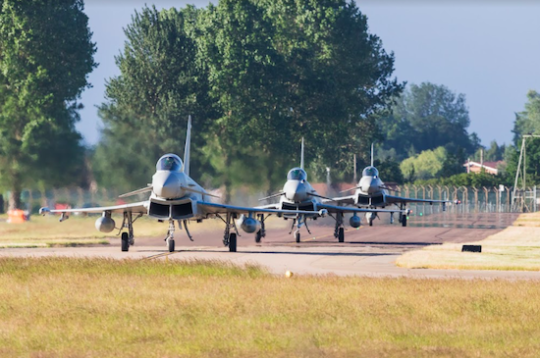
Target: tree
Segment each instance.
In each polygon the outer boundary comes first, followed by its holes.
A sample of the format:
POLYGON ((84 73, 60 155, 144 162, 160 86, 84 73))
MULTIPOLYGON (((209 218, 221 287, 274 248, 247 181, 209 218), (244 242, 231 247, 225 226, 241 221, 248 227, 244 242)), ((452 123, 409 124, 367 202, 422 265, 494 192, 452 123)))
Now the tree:
POLYGON ((426 150, 433 150, 441 145, 452 153, 459 154, 459 161, 464 161, 469 154, 473 154, 479 145, 479 141, 476 133, 468 134, 467 129, 470 123, 468 111, 463 94, 456 95, 443 85, 437 85, 430 83, 423 83, 419 85, 412 84, 397 101, 389 115, 382 117, 379 123, 380 129, 385 139, 384 150, 394 149, 397 159, 403 159, 407 157, 426 150))
POLYGON ((383 50, 381 41, 377 36, 368 33, 367 20, 354 3, 338 0, 314 1, 285 0, 271 1, 240 1, 222 0, 215 7, 211 5, 203 18, 202 36, 199 40, 202 55, 208 66, 211 94, 220 104, 223 116, 219 121, 219 152, 226 160, 240 148, 259 148, 262 161, 268 161, 267 181, 274 177, 272 169, 279 163, 279 170, 298 163, 298 145, 302 136, 306 141, 306 159, 310 160, 312 172, 324 175, 327 165, 350 171, 351 153, 368 148, 377 130, 373 115, 388 106, 390 98, 401 91, 402 85, 391 79, 394 57, 383 50))
POLYGON ((420 153, 419 155, 411 157, 405 160, 399 165, 404 177, 409 181, 420 180, 424 180, 439 177, 443 171, 445 163, 448 153, 444 147, 439 147, 434 150, 427 150, 420 153))
POLYGON ((83 149, 79 143, 81 138, 73 126, 79 118, 77 111, 82 106, 77 102, 82 91, 90 86, 86 77, 97 65, 92 58, 97 48, 92 41, 82 0, 47 1, 41 0, 23 1, 3 0, 0 12, 0 161, 1 185, 11 191, 10 208, 20 208, 20 191, 26 186, 34 186, 40 182, 44 185, 60 185, 77 178, 78 170, 83 164, 83 149))
POLYGON ((485 151, 484 152, 484 161, 499 161, 503 160, 504 155, 506 148, 505 144, 499 146, 496 141, 492 141, 489 148, 482 147, 477 150, 472 158, 472 160, 479 162, 481 161, 481 150, 485 151))
POLYGON ((540 93, 532 90, 527 93, 527 100, 524 111, 516 113, 513 132, 514 134, 514 145, 518 145, 521 141, 522 134, 540 134, 540 93))
POLYGON ((132 17, 132 21, 125 30, 127 40, 123 52, 115 58, 121 74, 111 79, 106 86, 106 96, 108 101, 100 106, 99 113, 104 123, 101 140, 98 146, 93 160, 98 183, 126 189, 146 185, 157 158, 168 152, 178 153, 184 145, 188 115, 193 115, 192 161, 196 164, 191 173, 196 178, 201 178, 201 169, 208 168, 202 148, 205 142, 202 134, 211 130, 209 124, 215 116, 214 104, 207 95, 208 87, 207 75, 197 63, 197 47, 194 39, 197 35, 196 24, 200 11, 190 5, 180 11, 174 9, 158 11, 155 7, 146 7, 132 17))
MULTIPOLYGON (((522 143, 522 136, 528 134, 540 134, 540 93, 531 90, 527 94, 527 101, 525 105, 525 110, 516 114, 513 131, 514 135, 514 145, 508 146, 505 151, 504 156, 506 163, 506 167, 505 171, 507 176, 511 178, 511 184, 512 186, 518 168, 518 164, 522 143)), ((531 138, 526 140, 526 151, 527 159, 526 163, 527 181, 527 185, 540 184, 540 139, 536 138, 531 138)))

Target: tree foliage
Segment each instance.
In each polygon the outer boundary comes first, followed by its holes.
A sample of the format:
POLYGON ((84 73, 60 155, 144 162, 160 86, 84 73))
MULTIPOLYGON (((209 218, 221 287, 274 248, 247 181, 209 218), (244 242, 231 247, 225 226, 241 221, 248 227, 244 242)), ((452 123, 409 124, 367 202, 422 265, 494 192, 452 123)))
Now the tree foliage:
POLYGON ((12 191, 11 207, 19 207, 20 190, 24 187, 35 187, 39 182, 43 185, 60 185, 78 179, 78 174, 83 164, 83 148, 79 145, 80 135, 75 131, 74 124, 79 119, 77 110, 81 108, 77 101, 83 89, 89 86, 87 76, 97 64, 92 60, 96 49, 92 41, 82 0, 47 1, 41 0, 23 1, 3 0, 0 14, 0 185, 12 191))
POLYGON ((529 134, 540 134, 540 93, 532 90, 527 93, 527 100, 524 111, 516 113, 516 116, 512 132, 514 133, 514 145, 518 145, 521 141, 522 135, 529 134))
POLYGON ((448 153, 444 147, 439 147, 434 150, 427 150, 405 160, 399 165, 405 179, 409 181, 413 181, 417 179, 422 180, 439 177, 443 170, 445 161, 448 153))
POLYGON ((494 175, 483 172, 479 173, 466 173, 456 174, 448 177, 436 178, 425 180, 418 180, 413 183, 416 185, 430 185, 434 186, 439 185, 443 186, 468 187, 474 187, 478 188, 483 187, 497 187, 500 185, 508 185, 508 179, 503 175, 494 175))
POLYGON ((385 139, 381 155, 391 155, 400 160, 426 150, 434 150, 438 147, 442 146, 450 153, 456 156, 458 161, 464 162, 466 156, 474 153, 481 143, 475 133, 470 134, 466 131, 470 123, 469 114, 465 102, 465 96, 461 94, 456 95, 445 86, 428 83, 417 85, 412 84, 398 99, 389 114, 380 118, 379 124, 381 132, 385 139))
MULTIPOLYGON (((505 151, 504 157, 506 162, 506 167, 505 171, 507 176, 511 178, 511 185, 513 185, 516 172, 518 168, 518 164, 522 143, 522 135, 531 134, 540 134, 540 94, 535 91, 529 91, 527 95, 527 100, 524 111, 516 113, 513 132, 514 134, 514 145, 508 146, 505 151)), ((527 157, 526 162, 527 186, 540 184, 540 138, 529 138, 526 142, 526 153, 527 157)), ((518 185, 522 185, 521 180, 518 185)))
MULTIPOLYGON (((390 99, 401 91, 402 85, 392 78, 394 57, 383 49, 381 39, 368 32, 367 19, 353 3, 340 0, 311 1, 289 0, 223 0, 200 11, 190 8, 159 11, 147 8, 136 14, 125 32, 128 39, 123 54, 116 59, 122 75, 112 79, 107 86, 108 102, 103 105, 100 112, 105 124, 104 137, 97 150, 98 162, 110 161, 122 173, 122 162, 136 157, 140 165, 154 161, 163 151, 178 151, 188 114, 194 114, 194 139, 198 141, 199 159, 214 176, 208 180, 228 186, 251 183, 272 188, 282 183, 287 168, 299 163, 300 141, 303 136, 306 141, 306 160, 313 173, 324 175, 326 166, 351 171, 352 152, 366 151, 377 131, 374 115, 387 107, 390 99)), ((143 185, 143 173, 134 171, 131 180, 143 185)))
MULTIPOLYGON (((146 185, 157 158, 168 152, 179 153, 184 144, 188 116, 193 115, 193 131, 198 134, 207 132, 209 122, 213 117, 213 103, 209 100, 206 75, 196 63, 197 48, 194 39, 196 30, 195 25, 199 11, 190 6, 180 11, 174 9, 159 11, 154 7, 150 8, 146 7, 140 12, 136 12, 125 31, 127 39, 124 50, 115 60, 122 74, 109 80, 106 87, 107 102, 100 107, 99 112, 105 126, 94 159, 95 170, 100 183, 125 189, 129 187, 146 185)), ((202 136, 196 135, 193 141, 193 160, 204 164, 201 148, 203 143, 202 136)), ((194 166, 194 175, 198 177, 200 166, 194 166)))

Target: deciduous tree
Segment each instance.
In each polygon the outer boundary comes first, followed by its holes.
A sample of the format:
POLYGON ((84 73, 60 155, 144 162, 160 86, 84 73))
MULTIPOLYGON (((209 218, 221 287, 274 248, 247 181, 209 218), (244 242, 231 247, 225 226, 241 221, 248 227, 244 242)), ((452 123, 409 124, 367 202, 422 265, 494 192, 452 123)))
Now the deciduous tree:
POLYGON ((80 135, 75 131, 74 124, 79 119, 77 111, 80 107, 78 100, 83 89, 89 86, 87 76, 96 65, 93 59, 96 48, 92 41, 82 0, 34 0, 28 1, 2 0, 0 12, 0 163, 1 185, 11 191, 10 208, 20 208, 20 193, 23 187, 36 186, 39 181, 50 185, 64 184, 77 177, 78 170, 83 164, 83 150, 79 143, 80 135))

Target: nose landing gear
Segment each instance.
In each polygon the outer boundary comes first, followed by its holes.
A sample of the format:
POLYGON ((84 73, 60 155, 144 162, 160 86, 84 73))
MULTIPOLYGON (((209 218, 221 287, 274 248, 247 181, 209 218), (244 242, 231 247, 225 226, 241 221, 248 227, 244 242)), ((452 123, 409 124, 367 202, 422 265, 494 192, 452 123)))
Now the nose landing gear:
POLYGON ((166 239, 165 239, 168 249, 169 252, 174 252, 175 250, 175 243, 174 236, 175 226, 174 221, 173 219, 169 219, 169 227, 166 239))

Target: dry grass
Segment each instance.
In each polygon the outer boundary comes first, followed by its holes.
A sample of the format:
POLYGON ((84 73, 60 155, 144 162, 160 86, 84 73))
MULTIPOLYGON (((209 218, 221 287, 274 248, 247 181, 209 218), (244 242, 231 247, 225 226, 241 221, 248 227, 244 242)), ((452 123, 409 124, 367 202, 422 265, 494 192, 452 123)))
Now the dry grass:
MULTIPOLYGON (((20 224, 12 224, 5 222, 6 216, 2 215, 0 219, 0 248, 15 247, 37 247, 60 246, 72 246, 108 244, 110 238, 118 238, 116 230, 110 233, 102 233, 96 230, 94 225, 95 221, 99 216, 84 217, 78 216, 71 216, 69 220, 59 223, 58 216, 33 216, 30 221, 20 224)), ((147 217, 142 217, 134 223, 135 234, 139 237, 149 237, 164 236, 167 231, 167 223, 161 223, 147 217)), ((218 219, 208 219, 199 224, 193 223, 189 229, 195 234, 210 231, 223 230, 224 224, 218 219)), ((268 228, 284 226, 284 221, 271 217, 268 221, 268 228)), ((114 216, 118 228, 122 222, 121 216, 114 216)))
POLYGON ((467 244, 482 245, 482 253, 461 252, 462 244, 447 243, 442 245, 429 246, 419 250, 407 252, 396 260, 398 266, 409 268, 461 269, 504 270, 517 270, 540 271, 540 213, 523 214, 515 221, 513 225, 498 233, 478 242, 472 242, 467 244))
POLYGON ((0 357, 324 357, 509 357, 537 357, 540 350, 540 328, 538 324, 540 284, 533 282, 439 280, 318 277, 294 277, 290 279, 268 275, 256 267, 238 268, 218 263, 179 263, 50 258, 46 259, 1 258, 0 266, 0 357))

